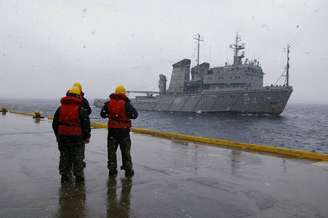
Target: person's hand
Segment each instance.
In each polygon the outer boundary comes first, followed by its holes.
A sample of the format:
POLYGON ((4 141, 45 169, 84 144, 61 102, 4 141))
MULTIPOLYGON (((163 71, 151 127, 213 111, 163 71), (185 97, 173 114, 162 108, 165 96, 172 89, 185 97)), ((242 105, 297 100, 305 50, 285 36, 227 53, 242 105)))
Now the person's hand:
POLYGON ((90 138, 88 138, 84 140, 84 143, 87 144, 90 142, 90 138))

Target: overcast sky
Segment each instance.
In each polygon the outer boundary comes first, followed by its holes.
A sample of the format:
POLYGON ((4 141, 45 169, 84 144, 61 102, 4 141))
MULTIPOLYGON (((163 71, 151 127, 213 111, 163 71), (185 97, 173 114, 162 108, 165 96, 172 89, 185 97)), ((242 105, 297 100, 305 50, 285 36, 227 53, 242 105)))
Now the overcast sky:
POLYGON ((291 46, 291 84, 295 87, 290 102, 301 103, 318 103, 327 104, 328 60, 327 42, 328 36, 328 0, 227 0, 137 0, 126 1, 98 0, 89 1, 75 0, 0 0, 0 97, 41 98, 60 98, 75 81, 81 82, 88 98, 107 97, 117 84, 122 83, 130 90, 158 90, 158 74, 163 73, 169 77, 174 63, 184 58, 195 59, 195 42, 192 35, 199 32, 205 41, 201 45, 201 61, 207 61, 213 66, 223 65, 225 61, 232 61, 232 52, 228 45, 233 42, 236 32, 240 34, 246 45, 246 57, 251 58, 258 58, 265 73, 264 84, 274 83, 284 71, 285 61, 285 48, 288 42, 291 46))

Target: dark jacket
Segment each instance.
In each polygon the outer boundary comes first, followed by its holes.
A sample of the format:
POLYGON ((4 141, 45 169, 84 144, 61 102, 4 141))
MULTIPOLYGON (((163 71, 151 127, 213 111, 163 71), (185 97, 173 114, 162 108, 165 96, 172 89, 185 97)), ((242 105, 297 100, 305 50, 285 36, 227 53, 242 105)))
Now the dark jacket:
MULTIPOLYGON (((86 111, 89 116, 92 112, 92 110, 87 99, 84 97, 84 92, 81 91, 82 106, 86 111)), ((66 96, 70 96, 70 94, 67 90, 66 96)))
MULTIPOLYGON (((131 103, 128 97, 112 93, 114 94, 109 95, 110 99, 121 99, 125 100, 125 111, 129 119, 135 119, 138 117, 138 113, 131 103)), ((109 138, 111 136, 119 137, 123 138, 129 136, 130 129, 128 128, 120 128, 112 129, 114 128, 109 128, 108 130, 108 134, 109 138)), ((103 118, 109 118, 108 106, 107 105, 110 100, 106 102, 101 110, 100 115, 103 118)))
POLYGON ((55 135, 59 144, 71 144, 84 142, 85 140, 89 139, 91 135, 90 136, 91 131, 90 124, 90 120, 86 110, 82 107, 80 109, 79 114, 79 118, 82 131, 82 135, 80 136, 63 136, 58 134, 59 118, 60 108, 62 107, 59 107, 56 111, 53 118, 52 127, 55 135))

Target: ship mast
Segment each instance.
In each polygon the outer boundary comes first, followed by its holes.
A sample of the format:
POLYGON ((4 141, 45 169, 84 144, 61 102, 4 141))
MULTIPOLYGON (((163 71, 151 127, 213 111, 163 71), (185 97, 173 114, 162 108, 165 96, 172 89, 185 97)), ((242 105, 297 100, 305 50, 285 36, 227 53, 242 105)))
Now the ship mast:
POLYGON ((239 51, 245 49, 245 45, 244 43, 240 44, 238 44, 242 41, 241 40, 240 36, 238 34, 237 32, 236 36, 235 43, 230 45, 230 49, 231 47, 234 51, 234 56, 233 65, 237 65, 242 64, 242 58, 244 57, 244 53, 243 52, 240 56, 239 53, 239 51))
POLYGON ((200 42, 203 41, 205 41, 200 38, 200 34, 198 33, 197 32, 196 37, 192 37, 197 41, 197 69, 199 70, 198 68, 200 60, 200 42))
POLYGON ((290 49, 290 45, 287 45, 287 57, 286 72, 286 86, 289 86, 289 59, 290 49))

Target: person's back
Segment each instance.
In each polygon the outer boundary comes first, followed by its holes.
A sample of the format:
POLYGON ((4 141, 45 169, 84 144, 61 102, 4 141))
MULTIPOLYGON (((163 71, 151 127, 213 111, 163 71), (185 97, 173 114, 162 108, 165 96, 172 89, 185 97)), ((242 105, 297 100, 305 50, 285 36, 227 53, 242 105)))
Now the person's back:
POLYGON ((108 118, 108 141, 107 145, 108 153, 108 160, 107 164, 109 171, 110 175, 117 175, 117 168, 116 151, 119 145, 122 153, 122 158, 123 166, 120 168, 125 170, 125 176, 131 176, 134 174, 130 152, 131 144, 130 133, 131 123, 131 119, 136 119, 138 115, 137 111, 135 109, 131 104, 129 99, 125 94, 125 88, 122 86, 118 86, 113 94, 110 95, 110 100, 107 102, 105 104, 101 111, 101 117, 108 118))
POLYGON ((59 167, 60 173, 62 177, 62 182, 70 181, 71 179, 72 169, 77 181, 83 181, 84 177, 83 170, 85 165, 84 160, 84 155, 85 143, 88 143, 90 136, 90 121, 87 113, 82 107, 82 101, 80 97, 80 90, 72 88, 67 95, 61 99, 61 106, 57 110, 54 116, 53 122, 52 126, 58 142, 58 146, 60 153, 60 160, 59 167))

